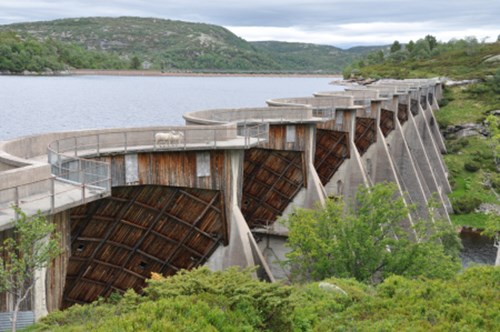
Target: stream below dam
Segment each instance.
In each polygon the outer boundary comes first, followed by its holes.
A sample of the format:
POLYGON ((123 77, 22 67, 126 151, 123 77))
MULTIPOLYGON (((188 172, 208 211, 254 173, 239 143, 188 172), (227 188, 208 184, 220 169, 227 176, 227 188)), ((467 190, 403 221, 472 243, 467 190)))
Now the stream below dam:
POLYGON ((477 232, 467 230, 460 233, 460 237, 462 241, 463 247, 461 254, 462 265, 466 267, 472 264, 481 264, 494 265, 496 257, 497 252, 497 248, 493 246, 493 239, 482 235, 477 232))

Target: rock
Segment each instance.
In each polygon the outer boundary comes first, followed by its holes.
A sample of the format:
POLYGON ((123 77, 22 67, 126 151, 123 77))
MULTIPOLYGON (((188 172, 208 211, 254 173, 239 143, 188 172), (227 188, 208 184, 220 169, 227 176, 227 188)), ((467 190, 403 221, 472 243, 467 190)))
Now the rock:
POLYGON ((489 113, 495 116, 500 116, 500 110, 493 110, 495 111, 492 111, 489 113))
POLYGON ((444 82, 445 86, 459 86, 464 85, 478 83, 482 81, 478 79, 473 79, 471 80, 464 80, 458 81, 448 80, 444 82))
POLYGON ((489 132, 483 124, 467 123, 461 125, 449 126, 444 130, 442 132, 443 136, 447 138, 453 137, 454 138, 460 138, 480 135, 488 137, 489 132))
POLYGON ((318 286, 321 289, 328 291, 336 292, 342 294, 346 296, 348 296, 348 295, 344 290, 337 286, 331 283, 325 282, 320 282, 318 286))
POLYGON ((500 60, 500 55, 493 55, 495 56, 488 57, 488 58, 483 61, 485 62, 499 62, 500 60))
POLYGON ((491 203, 481 203, 478 209, 476 209, 476 212, 479 212, 487 214, 491 213, 495 213, 495 214, 500 216, 500 205, 491 203))

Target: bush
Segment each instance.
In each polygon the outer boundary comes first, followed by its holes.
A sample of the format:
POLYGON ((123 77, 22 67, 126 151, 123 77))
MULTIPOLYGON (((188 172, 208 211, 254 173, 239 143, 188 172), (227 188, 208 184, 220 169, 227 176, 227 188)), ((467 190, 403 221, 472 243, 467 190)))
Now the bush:
POLYGON ((478 171, 481 167, 481 165, 476 161, 472 160, 470 161, 466 161, 464 164, 464 168, 465 170, 470 172, 474 172, 478 171))
POLYGON ((469 145, 469 140, 466 138, 458 138, 460 139, 449 140, 447 143, 447 149, 448 153, 450 153, 454 154, 458 152, 464 148, 469 145))
POLYGON ((467 214, 472 212, 479 207, 479 206, 482 202, 479 198, 475 197, 467 196, 463 196, 452 199, 452 206, 456 214, 467 214))
POLYGON ((500 174, 493 174, 491 178, 491 186, 495 189, 500 189, 500 174))

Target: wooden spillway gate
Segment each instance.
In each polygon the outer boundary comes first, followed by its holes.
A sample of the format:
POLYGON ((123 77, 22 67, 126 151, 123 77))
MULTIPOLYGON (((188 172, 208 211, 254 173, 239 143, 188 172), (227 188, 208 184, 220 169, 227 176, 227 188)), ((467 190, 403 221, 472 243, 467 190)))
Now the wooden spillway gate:
POLYGON ((122 293, 130 287, 140 292, 147 278, 154 272, 169 276, 181 269, 190 269, 204 264, 220 243, 228 243, 228 227, 226 212, 226 156, 223 150, 208 151, 154 152, 135 154, 137 182, 125 186, 127 167, 124 154, 97 158, 111 164, 114 171, 112 193, 110 197, 71 209, 70 213, 71 237, 71 254, 68 265, 62 304, 63 309, 75 303, 87 303, 115 292, 122 293), (205 174, 200 174, 199 163, 200 156, 205 157, 209 171, 205 174))
POLYGON ((291 124, 289 125, 271 125, 269 131, 269 143, 260 148, 255 148, 245 151, 241 210, 250 228, 272 225, 303 187, 307 187, 306 166, 304 152, 307 145, 307 133, 313 125, 291 124))

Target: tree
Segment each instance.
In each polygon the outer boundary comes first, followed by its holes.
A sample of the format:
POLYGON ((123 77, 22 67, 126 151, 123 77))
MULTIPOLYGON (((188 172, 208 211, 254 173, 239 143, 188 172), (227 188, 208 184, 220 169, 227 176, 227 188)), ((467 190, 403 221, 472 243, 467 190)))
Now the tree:
POLYGON ((130 68, 133 69, 140 69, 141 63, 138 57, 136 56, 134 56, 131 60, 130 68))
POLYGON ((415 42, 414 44, 413 40, 409 40, 411 41, 407 44, 406 48, 410 54, 413 53, 413 52, 415 48, 415 42))
POLYGON ((415 44, 414 49, 412 54, 415 58, 419 60, 426 59, 430 57, 430 47, 428 42, 424 39, 419 39, 415 44))
POLYGON ((435 37, 431 35, 427 35, 426 34, 425 39, 428 43, 429 47, 431 51, 436 47, 438 43, 436 37, 435 37))
POLYGON ((54 225, 48 222, 46 218, 39 212, 33 216, 28 216, 18 208, 14 207, 18 216, 14 223, 13 237, 6 239, 0 247, 0 253, 4 253, 3 259, 0 256, 0 293, 5 292, 12 294, 14 301, 14 308, 12 316, 12 331, 16 331, 17 315, 21 305, 26 299, 31 292, 36 282, 35 271, 46 267, 51 260, 61 253, 58 240, 59 235, 54 233, 54 225))
POLYGON ((367 61, 369 65, 378 64, 383 63, 384 59, 384 54, 382 50, 378 50, 370 53, 367 56, 367 61))
POLYGON ((394 53, 401 50, 401 48, 402 48, 400 43, 396 40, 391 46, 390 49, 390 53, 394 53))
POLYGON ((447 278, 453 276, 460 267, 457 248, 460 244, 457 235, 448 223, 426 221, 416 224, 412 230, 404 229, 402 225, 408 214, 408 209, 401 198, 395 198, 396 189, 394 184, 378 184, 370 188, 360 188, 355 198, 347 207, 340 201, 329 200, 324 209, 316 210, 299 209, 284 222, 289 227, 289 236, 287 244, 291 249, 287 256, 286 264, 290 267, 292 279, 300 281, 321 280, 331 277, 344 278, 354 278, 359 281, 377 283, 392 274, 414 277, 422 275, 429 277, 447 278), (418 237, 418 242, 412 240, 412 231, 418 237))

